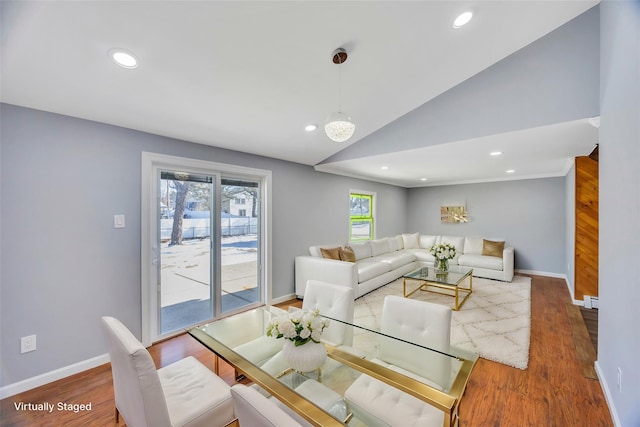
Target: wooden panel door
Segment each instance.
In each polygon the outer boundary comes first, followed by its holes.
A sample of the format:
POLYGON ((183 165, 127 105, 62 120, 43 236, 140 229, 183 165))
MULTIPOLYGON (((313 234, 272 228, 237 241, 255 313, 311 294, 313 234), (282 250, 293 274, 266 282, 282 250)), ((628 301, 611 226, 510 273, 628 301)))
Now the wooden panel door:
POLYGON ((585 295, 592 296, 598 296, 598 193, 599 189, 598 162, 586 156, 576 158, 575 199, 575 270, 574 296, 576 300, 582 300, 585 295))

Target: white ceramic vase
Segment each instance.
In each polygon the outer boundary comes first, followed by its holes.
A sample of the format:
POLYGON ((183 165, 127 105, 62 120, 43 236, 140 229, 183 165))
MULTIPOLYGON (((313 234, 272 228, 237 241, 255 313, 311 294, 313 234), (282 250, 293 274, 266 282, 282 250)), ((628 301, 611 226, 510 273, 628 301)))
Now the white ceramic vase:
POLYGON ((295 344, 292 340, 285 339, 283 350, 283 354, 289 365, 289 367, 299 372, 310 372, 320 368, 323 364, 327 356, 326 348, 323 343, 318 343, 310 341, 300 346, 295 346, 295 344))

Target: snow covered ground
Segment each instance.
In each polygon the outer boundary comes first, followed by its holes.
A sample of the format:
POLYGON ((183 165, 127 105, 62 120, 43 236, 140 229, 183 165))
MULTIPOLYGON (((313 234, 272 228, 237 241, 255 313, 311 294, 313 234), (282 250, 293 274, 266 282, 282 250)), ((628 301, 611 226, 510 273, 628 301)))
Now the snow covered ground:
MULTIPOLYGON (((182 245, 169 246, 168 242, 161 245, 161 306, 163 307, 191 300, 205 300, 210 298, 210 279, 211 275, 210 248, 210 238, 185 240, 182 245)), ((238 236, 224 237, 221 242, 222 280, 223 293, 231 293, 257 287, 257 262, 258 252, 256 235, 238 236)))

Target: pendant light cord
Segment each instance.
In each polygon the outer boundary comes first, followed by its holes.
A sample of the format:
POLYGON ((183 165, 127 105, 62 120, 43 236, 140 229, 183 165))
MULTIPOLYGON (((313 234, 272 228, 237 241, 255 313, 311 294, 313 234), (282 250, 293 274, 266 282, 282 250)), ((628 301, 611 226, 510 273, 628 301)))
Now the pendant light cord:
POLYGON ((339 107, 338 111, 340 112, 342 111, 341 106, 341 81, 342 61, 340 61, 339 66, 339 107))

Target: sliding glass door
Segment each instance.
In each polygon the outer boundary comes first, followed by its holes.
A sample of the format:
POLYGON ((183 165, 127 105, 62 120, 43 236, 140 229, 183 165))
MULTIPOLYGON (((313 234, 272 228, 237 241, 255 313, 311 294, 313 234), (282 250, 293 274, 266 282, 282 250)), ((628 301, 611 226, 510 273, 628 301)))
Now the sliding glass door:
POLYGON ((212 242, 216 241, 215 215, 217 176, 171 171, 160 171, 160 195, 158 209, 160 220, 160 229, 158 234, 160 253, 159 272, 160 282, 159 315, 159 334, 163 335, 214 318, 215 301, 219 294, 215 289, 216 265, 212 242))
POLYGON ((258 181, 226 177, 223 176, 221 189, 222 199, 221 208, 220 239, 222 299, 221 311, 225 313, 262 300, 259 283, 260 223, 260 187, 258 181))
POLYGON ((149 153, 143 153, 142 260, 142 341, 146 345, 183 331, 191 327, 231 313, 251 308, 268 302, 269 264, 267 253, 267 210, 264 198, 271 175, 268 171, 149 153))

